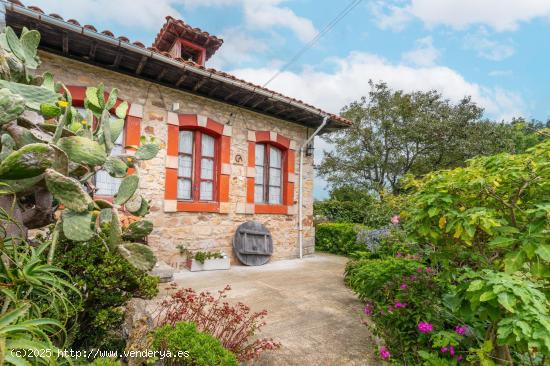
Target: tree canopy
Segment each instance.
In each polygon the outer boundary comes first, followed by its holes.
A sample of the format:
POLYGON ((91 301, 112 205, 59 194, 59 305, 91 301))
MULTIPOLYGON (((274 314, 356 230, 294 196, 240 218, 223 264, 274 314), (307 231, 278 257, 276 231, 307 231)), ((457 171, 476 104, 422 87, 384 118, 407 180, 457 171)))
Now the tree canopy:
POLYGON ((364 97, 343 108, 342 114, 353 122, 351 128, 326 136, 326 140, 335 146, 334 150, 326 154, 319 168, 320 175, 326 179, 332 189, 343 186, 350 186, 377 191, 389 188, 393 192, 400 191, 400 178, 406 174, 419 176, 434 170, 453 168, 464 165, 466 160, 481 155, 489 155, 501 152, 520 152, 540 141, 532 131, 544 127, 542 123, 527 122, 521 118, 510 123, 499 123, 482 118, 484 110, 467 96, 455 104, 436 91, 417 91, 408 93, 401 90, 393 90, 384 83, 369 82, 371 90, 368 97, 364 97))

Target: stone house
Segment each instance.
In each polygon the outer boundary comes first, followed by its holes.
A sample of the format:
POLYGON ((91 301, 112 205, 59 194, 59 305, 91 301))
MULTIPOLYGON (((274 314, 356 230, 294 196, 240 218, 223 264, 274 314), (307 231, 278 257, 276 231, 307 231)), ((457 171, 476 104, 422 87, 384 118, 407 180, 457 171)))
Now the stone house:
MULTIPOLYGON (((140 42, 130 42, 125 36, 116 37, 108 30, 100 32, 90 25, 82 25, 74 19, 64 20, 57 14, 46 15, 41 9, 31 6, 26 7, 17 0, 0 0, 0 21, 20 32, 22 28, 37 29, 41 34, 40 55, 42 62, 39 72, 50 71, 71 90, 76 105, 83 103, 86 86, 103 83, 106 89, 119 88, 119 98, 128 102, 130 107, 122 138, 117 143, 119 152, 126 146, 140 144, 140 135, 154 135, 162 141, 161 150, 155 159, 142 163, 140 189, 151 202, 151 212, 147 217, 156 227, 147 240, 160 259, 177 268, 184 262, 177 247, 181 245, 192 250, 221 250, 232 254, 232 239, 237 227, 247 221, 256 221, 265 225, 273 237, 273 259, 292 258, 313 253, 314 247, 314 231, 312 218, 314 173, 311 136, 322 126, 322 132, 348 127, 349 122, 341 117, 329 114, 305 103, 239 79, 226 73, 206 67, 206 63, 222 45, 223 40, 168 16, 152 46, 147 48, 140 42)), ((117 190, 118 180, 100 172, 96 181, 96 195, 108 198, 117 190)))

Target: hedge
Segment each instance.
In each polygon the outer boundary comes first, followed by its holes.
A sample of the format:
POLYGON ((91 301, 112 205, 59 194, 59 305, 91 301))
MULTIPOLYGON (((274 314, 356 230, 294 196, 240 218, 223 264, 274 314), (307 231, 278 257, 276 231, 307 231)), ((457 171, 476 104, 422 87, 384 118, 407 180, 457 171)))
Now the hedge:
POLYGON ((365 250, 364 245, 356 243, 357 230, 365 228, 364 226, 355 224, 345 223, 321 223, 316 226, 316 233, 315 246, 316 250, 337 254, 348 255, 356 251, 365 250))

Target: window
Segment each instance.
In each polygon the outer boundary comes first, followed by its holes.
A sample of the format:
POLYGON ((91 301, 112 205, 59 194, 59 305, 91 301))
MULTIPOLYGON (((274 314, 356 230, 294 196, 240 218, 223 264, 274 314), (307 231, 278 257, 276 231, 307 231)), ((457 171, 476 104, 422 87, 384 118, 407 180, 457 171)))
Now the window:
POLYGON ((254 195, 256 203, 282 204, 282 162, 283 154, 281 150, 269 144, 256 144, 255 149, 255 180, 254 195))
MULTIPOLYGON (((95 195, 100 196, 113 196, 117 193, 122 180, 122 178, 116 178, 109 175, 107 171, 103 170, 98 170, 95 176, 95 182, 96 190, 95 195)), ((112 150, 111 151, 110 156, 116 156, 124 154, 125 127, 122 131, 115 142, 112 150)), ((77 108, 78 112, 83 116, 87 115, 86 114, 86 110, 83 108, 77 108)), ((111 115, 111 119, 115 119, 115 117, 111 115)))
POLYGON ((179 130, 178 163, 178 173, 177 198, 180 200, 203 201, 211 201, 215 200, 215 188, 217 156, 217 142, 216 138, 197 130, 179 130))

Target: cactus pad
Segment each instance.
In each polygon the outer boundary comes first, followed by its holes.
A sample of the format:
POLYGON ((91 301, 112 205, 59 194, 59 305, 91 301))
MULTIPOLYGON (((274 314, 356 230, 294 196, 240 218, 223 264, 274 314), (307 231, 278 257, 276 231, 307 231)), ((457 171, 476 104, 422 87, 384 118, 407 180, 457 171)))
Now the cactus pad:
POLYGON ((46 144, 28 144, 8 155, 0 164, 0 179, 8 179, 8 180, 29 178, 37 176, 43 173, 55 163, 56 151, 50 146, 46 144))
POLYGON ((0 185, 3 191, 15 193, 26 191, 30 189, 36 185, 44 179, 44 175, 42 174, 35 177, 23 179, 13 180, 0 180, 0 185))
POLYGON ((111 156, 112 157, 108 157, 103 167, 112 177, 121 178, 125 177, 127 173, 128 167, 121 159, 117 157, 111 156))
POLYGON ((139 220, 141 221, 136 221, 130 224, 123 233, 123 238, 127 240, 137 240, 141 239, 145 237, 151 233, 153 229, 153 222, 146 220, 139 220))
POLYGON ((130 264, 131 264, 138 269, 144 271, 149 271, 153 268, 156 263, 156 258, 150 247, 142 244, 136 243, 125 243, 117 247, 120 253, 130 264))
POLYGON ((135 157, 140 160, 149 160, 154 158, 157 154, 160 148, 161 147, 157 144, 151 143, 150 144, 146 144, 139 146, 136 152, 135 157))
POLYGON ((115 194, 114 199, 114 203, 122 205, 128 201, 134 194, 138 187, 139 183, 139 177, 136 175, 130 175, 123 179, 117 193, 115 194))
POLYGON ((132 211, 129 209, 127 210, 131 213, 136 216, 143 217, 149 213, 150 207, 150 202, 148 201, 142 196, 141 199, 141 205, 138 210, 134 211, 132 211))
POLYGON ((9 89, 12 93, 20 95, 25 101, 28 108, 38 111, 40 110, 40 105, 44 103, 51 104, 55 104, 58 99, 59 99, 60 95, 48 89, 38 86, 21 84, 4 80, 0 80, 0 88, 4 88, 9 89))
POLYGON ((110 202, 102 199, 95 199, 94 201, 97 207, 101 209, 111 209, 113 206, 110 202))
POLYGON ((105 163, 107 156, 102 146, 97 142, 81 136, 73 136, 71 137, 66 137, 62 138, 58 141, 58 145, 67 155, 71 161, 78 163, 89 165, 102 165, 105 163))
POLYGON ((53 104, 44 103, 40 105, 40 112, 43 117, 47 119, 58 117, 62 112, 61 108, 53 104))
POLYGON ((125 208, 131 213, 138 211, 140 209, 142 202, 142 196, 140 195, 138 190, 136 190, 136 191, 132 197, 125 203, 125 208))
POLYGON ((25 106, 25 101, 20 95, 14 94, 7 89, 0 89, 0 125, 7 123, 14 120, 24 112, 25 106))
POLYGON ((111 209, 111 222, 109 235, 108 240, 108 244, 111 249, 115 249, 118 245, 122 243, 122 230, 120 224, 120 220, 118 215, 118 211, 115 209, 111 209))
POLYGON ((80 182, 75 179, 59 173, 52 169, 47 169, 45 175, 46 185, 51 194, 67 208, 73 211, 80 213, 87 211, 92 207, 93 202, 91 198, 84 190, 80 182))
POLYGON ((95 232, 93 228, 93 213, 89 211, 82 213, 78 213, 68 209, 64 209, 62 216, 62 222, 63 232, 66 237, 70 240, 77 241, 85 241, 90 239, 94 236, 95 232))

